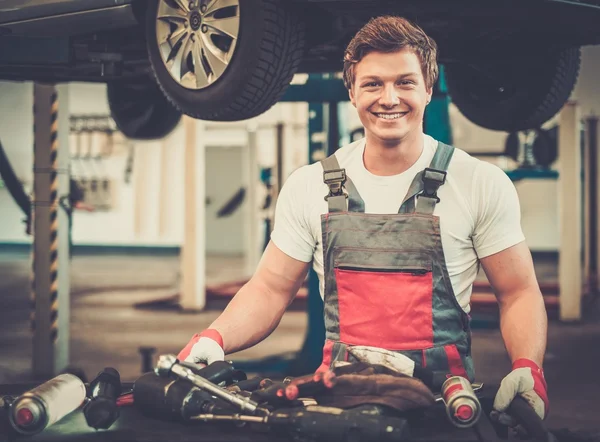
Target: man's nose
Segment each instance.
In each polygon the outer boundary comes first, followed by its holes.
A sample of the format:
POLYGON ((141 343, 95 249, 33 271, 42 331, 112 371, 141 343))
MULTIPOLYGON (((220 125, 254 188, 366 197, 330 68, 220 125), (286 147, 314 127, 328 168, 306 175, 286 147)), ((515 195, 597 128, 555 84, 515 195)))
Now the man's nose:
POLYGON ((379 101, 382 106, 391 107, 399 104, 399 98, 394 86, 390 85, 384 87, 379 101))

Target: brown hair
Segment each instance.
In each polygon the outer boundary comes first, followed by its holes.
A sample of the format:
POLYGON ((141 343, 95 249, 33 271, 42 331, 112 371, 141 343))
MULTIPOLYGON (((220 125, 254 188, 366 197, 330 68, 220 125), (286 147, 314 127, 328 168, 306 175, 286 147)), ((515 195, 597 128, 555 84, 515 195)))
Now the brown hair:
POLYGON ((350 90, 355 78, 354 73, 355 65, 370 52, 381 52, 388 53, 398 51, 408 47, 418 56, 427 88, 433 87, 438 77, 437 50, 437 44, 420 27, 401 17, 391 16, 380 16, 372 19, 360 29, 347 46, 344 56, 343 79, 346 88, 350 90))

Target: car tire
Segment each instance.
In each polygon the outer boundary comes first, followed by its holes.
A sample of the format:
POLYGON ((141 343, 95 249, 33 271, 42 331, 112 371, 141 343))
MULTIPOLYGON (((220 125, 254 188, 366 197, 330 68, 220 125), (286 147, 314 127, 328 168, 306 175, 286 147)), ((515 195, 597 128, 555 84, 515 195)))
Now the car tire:
POLYGON ((164 96, 152 78, 146 76, 114 81, 107 83, 107 96, 112 118, 120 132, 127 138, 141 140, 151 140, 165 138, 178 124, 182 115, 164 96))
MULTIPOLYGON (((156 80, 165 95, 175 107, 185 114, 198 119, 218 121, 239 121, 259 115, 273 106, 280 98, 291 81, 303 56, 304 40, 304 24, 284 0, 239 0, 236 12, 239 21, 237 38, 231 38, 229 58, 223 71, 217 74, 211 74, 207 62, 207 45, 204 38, 212 38, 210 32, 195 30, 196 35, 186 34, 179 46, 170 39, 168 45, 159 45, 157 36, 162 35, 159 26, 167 19, 161 10, 162 22, 157 18, 160 7, 181 5, 180 1, 166 0, 155 0, 150 3, 146 12, 147 51, 156 80), (184 61, 175 73, 168 63, 173 52, 177 52, 177 48, 189 48, 199 44, 203 45, 201 62, 195 62, 192 52, 181 57, 184 61), (196 69, 196 63, 201 65, 206 78, 211 75, 212 81, 200 87, 196 69), (181 76, 184 71, 188 75, 187 80, 181 76), (195 81, 196 85, 190 85, 189 81, 195 81)), ((216 0, 227 5, 234 4, 235 0, 216 0)), ((191 16, 184 28, 193 30, 191 16)), ((179 25, 169 25, 171 30, 179 25)), ((202 16, 202 24, 207 17, 202 16)))
POLYGON ((536 54, 530 54, 516 61, 499 60, 494 62, 450 63, 444 65, 447 88, 453 102, 465 117, 479 126, 493 130, 512 132, 538 128, 558 112, 569 97, 577 81, 581 59, 580 48, 568 48, 536 54))

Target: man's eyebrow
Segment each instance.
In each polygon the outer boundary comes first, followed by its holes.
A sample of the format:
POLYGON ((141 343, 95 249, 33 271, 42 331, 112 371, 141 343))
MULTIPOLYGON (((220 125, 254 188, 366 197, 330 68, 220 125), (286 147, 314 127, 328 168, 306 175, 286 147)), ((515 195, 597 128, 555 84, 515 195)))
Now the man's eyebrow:
POLYGON ((403 74, 398 77, 401 78, 412 76, 418 76, 418 73, 416 72, 408 72, 410 73, 403 74))
MULTIPOLYGON (((367 75, 363 76, 360 76, 359 79, 360 81, 371 80, 381 80, 380 76, 374 75, 367 75)), ((401 79, 411 77, 418 76, 418 73, 414 72, 408 72, 410 73, 401 74, 397 76, 397 79, 401 79)))
POLYGON ((379 77, 375 75, 368 75, 364 76, 360 76, 359 79, 360 80, 362 81, 367 80, 380 80, 380 77, 379 77))

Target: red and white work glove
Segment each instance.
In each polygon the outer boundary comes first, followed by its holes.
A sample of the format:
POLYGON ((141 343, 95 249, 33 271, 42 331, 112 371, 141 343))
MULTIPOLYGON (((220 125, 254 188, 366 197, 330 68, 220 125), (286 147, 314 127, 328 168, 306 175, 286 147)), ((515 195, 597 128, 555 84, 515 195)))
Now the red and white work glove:
POLYGON ((195 334, 183 349, 179 353, 176 358, 181 361, 207 365, 217 361, 223 361, 225 356, 223 348, 223 340, 221 334, 216 330, 212 329, 208 329, 199 334, 195 334))
POLYGON ((523 358, 515 361, 512 366, 512 370, 502 381, 494 401, 493 408, 498 413, 497 416, 498 421, 509 426, 516 426, 516 420, 505 413, 514 398, 518 395, 524 398, 535 411, 541 419, 545 418, 549 410, 549 404, 547 392, 547 385, 544 376, 543 370, 534 362, 528 359, 523 358))

